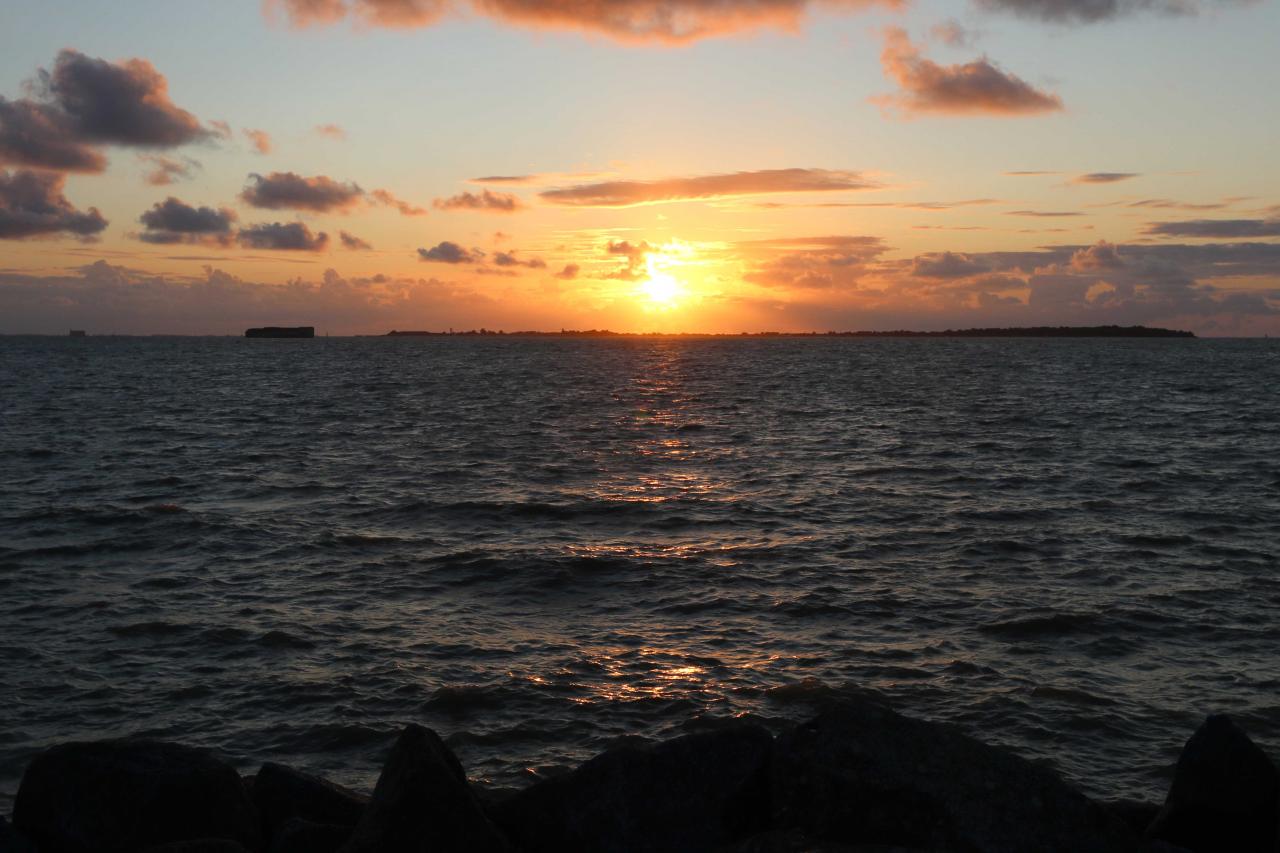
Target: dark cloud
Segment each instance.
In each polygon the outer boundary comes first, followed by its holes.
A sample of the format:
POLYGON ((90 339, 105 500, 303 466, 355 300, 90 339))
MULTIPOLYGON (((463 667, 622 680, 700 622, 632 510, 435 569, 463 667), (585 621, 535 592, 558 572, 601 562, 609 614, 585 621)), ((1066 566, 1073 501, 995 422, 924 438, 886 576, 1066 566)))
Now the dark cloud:
POLYGON ((743 276, 743 281, 769 288, 815 290, 845 290, 855 287, 874 261, 889 248, 878 237, 841 235, 764 241, 751 241, 738 244, 748 257, 750 268, 743 276))
POLYGON ((1091 246, 1079 249, 1072 254, 1069 265, 1073 270, 1080 271, 1114 270, 1124 266, 1124 262, 1116 245, 1105 241, 1101 241, 1091 246))
POLYGON ((403 216, 426 216, 428 212, 425 208, 413 205, 399 198, 386 189, 376 189, 369 194, 376 204, 395 208, 403 216))
POLYGON ((422 261, 458 264, 478 263, 484 259, 484 253, 476 249, 469 250, 452 241, 443 241, 430 249, 418 248, 418 255, 422 261))
POLYGON ((896 26, 886 30, 885 45, 881 58, 885 73, 898 83, 901 91, 874 99, 883 106, 895 108, 907 116, 928 114, 945 115, 986 115, 1009 116, 1037 114, 1063 110, 1063 104, 1058 96, 1035 88, 1020 78, 999 68, 985 57, 963 64, 944 66, 925 58, 910 40, 906 31, 896 26))
POLYGON ((364 198, 364 192, 357 184, 338 182, 326 176, 303 177, 292 172, 274 172, 268 175, 251 174, 249 178, 252 183, 241 192, 240 198, 253 207, 276 210, 281 209, 307 210, 318 212, 345 211, 359 204, 364 198))
POLYGON ((99 147, 113 145, 157 149, 166 149, 215 137, 219 131, 204 127, 194 115, 172 103, 166 79, 148 62, 137 58, 115 63, 93 58, 73 50, 60 51, 51 70, 41 69, 27 87, 31 97, 13 101, 0 97, 0 165, 6 164, 59 171, 94 173, 104 171, 107 161, 99 147))
MULTIPOLYGON (((282 11, 294 26, 328 25, 350 17, 363 24, 388 27, 419 27, 432 24, 448 13, 468 9, 517 26, 601 33, 620 40, 666 43, 680 43, 767 27, 792 30, 800 24, 809 8, 854 9, 872 5, 875 0, 611 0, 588 2, 569 2, 565 0, 267 0, 268 9, 282 11)), ((898 0, 884 0, 879 5, 898 7, 898 0)))
POLYGON ((77 138, 90 142, 142 147, 167 148, 207 139, 211 134, 192 113, 176 106, 169 97, 167 79, 150 63, 139 58, 116 63, 90 57, 73 50, 63 50, 57 57, 53 71, 39 71, 38 88, 66 115, 77 138))
POLYGON ((374 248, 370 243, 345 231, 340 231, 339 235, 341 243, 345 249, 356 251, 370 251, 374 248))
POLYGON ((913 259, 911 270, 912 275, 925 278, 957 278, 976 275, 989 271, 986 265, 974 259, 971 255, 947 251, 940 253, 926 253, 913 259))
POLYGON ((1196 220, 1149 223, 1144 233, 1161 236, 1226 239, 1240 239, 1280 237, 1280 219, 1266 219, 1196 220))
POLYGON ((1139 177, 1139 173, 1122 172, 1095 172, 1091 173, 1082 174, 1072 179, 1069 183, 1076 184, 1108 184, 1128 180, 1134 178, 1139 177))
POLYGON ((242 132, 249 141, 254 150, 261 155, 271 154, 274 146, 272 138, 265 130, 245 128, 242 132))
POLYGON ((1006 211, 1006 215, 1046 218, 1054 218, 1083 216, 1083 213, 1075 211, 1048 211, 1026 210, 1017 210, 1013 211, 1006 211))
POLYGON ((526 260, 522 260, 516 257, 516 250, 509 251, 511 252, 500 251, 495 253, 493 257, 493 265, 500 267, 524 267, 534 269, 546 269, 546 262, 539 258, 533 258, 526 260))
POLYGON ((580 270, 580 265, 571 263, 565 265, 561 271, 555 273, 554 277, 561 280, 573 280, 578 277, 580 270))
POLYGON ((169 197, 164 202, 160 202, 139 216, 145 230, 137 236, 141 241, 156 244, 211 244, 227 246, 234 241, 233 226, 237 217, 232 210, 190 206, 174 197, 169 197))
POLYGON ((1027 170, 1021 170, 1017 171, 1010 171, 1002 173, 1007 176, 1023 177, 1036 176, 1042 176, 1057 175, 1062 173, 1055 171, 1027 170))
POLYGON ((1244 4, 1238 0, 976 0, 978 7, 988 11, 1011 13, 1019 17, 1055 23, 1092 23, 1148 11, 1168 15, 1193 15, 1208 7, 1223 7, 1244 4))
POLYGON ((90 239, 105 229, 108 223, 95 207, 85 211, 77 210, 64 196, 65 176, 55 173, 20 170, 12 173, 0 170, 0 239, 18 239, 66 234, 83 239, 90 239))
POLYGON ((693 201, 749 195, 864 190, 879 188, 878 184, 856 172, 801 168, 782 169, 729 173, 649 181, 610 181, 549 190, 539 194, 543 200, 562 205, 600 207, 621 207, 668 202, 693 201))
POLYGON ((524 184, 537 180, 539 176, 535 175, 491 175, 470 179, 470 183, 483 184, 524 184))
POLYGON ((0 165, 13 165, 69 172, 97 173, 105 170, 107 163, 105 156, 91 144, 76 138, 67 116, 53 107, 28 100, 10 101, 0 96, 0 165))
POLYGON ((515 195, 507 193, 495 193, 485 188, 480 194, 464 192, 448 198, 437 199, 432 203, 436 209, 449 211, 460 210, 502 213, 511 213, 523 209, 523 205, 515 195))
POLYGON ((935 40, 953 47, 970 47, 977 39, 977 33, 967 28, 954 19, 949 19, 929 28, 930 36, 935 40))
POLYGON ((327 248, 328 236, 324 231, 314 235, 305 224, 298 222, 291 223, 264 223, 250 226, 239 231, 237 237, 241 245, 248 248, 268 250, 320 252, 327 248))
POLYGON ((139 162, 148 166, 149 170, 144 176, 146 183, 153 186, 167 186, 179 181, 191 179, 202 167, 200 162, 190 158, 183 158, 179 159, 157 154, 139 154, 139 162))

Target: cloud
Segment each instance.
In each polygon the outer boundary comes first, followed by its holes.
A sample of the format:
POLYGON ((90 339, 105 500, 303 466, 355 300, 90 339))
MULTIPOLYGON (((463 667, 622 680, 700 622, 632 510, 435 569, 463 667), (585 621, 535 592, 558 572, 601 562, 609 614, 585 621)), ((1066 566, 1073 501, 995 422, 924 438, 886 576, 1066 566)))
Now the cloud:
POLYGON ((940 65, 922 56, 919 49, 911 43, 906 31, 896 26, 886 30, 881 60, 885 73, 899 84, 900 92, 873 99, 884 107, 895 108, 906 116, 927 115, 984 115, 1007 116, 1030 115, 1063 110, 1063 104, 1058 96, 1037 89, 1011 73, 1004 71, 984 57, 967 63, 947 66, 940 65))
POLYGON ((977 39, 977 33, 965 27, 953 18, 931 26, 929 31, 931 38, 952 47, 970 47, 977 39))
POLYGON ((1048 211, 1026 210, 1016 210, 1012 211, 1005 211, 1006 215, 1046 218, 1054 218, 1084 216, 1083 213, 1075 211, 1048 211))
POLYGON ((856 172, 805 168, 750 171, 648 181, 609 181, 548 190, 538 194, 542 199, 555 204, 590 207, 626 207, 645 204, 703 200, 760 194, 847 191, 875 189, 881 186, 856 172))
POLYGON ((155 275, 98 261, 73 271, 54 275, 34 275, 0 271, 0 332, 64 333, 67 328, 110 330, 126 334, 242 334, 246 328, 267 325, 312 325, 326 332, 357 334, 381 334, 395 328, 468 328, 487 323, 515 322, 516 312, 469 286, 432 279, 392 278, 387 276, 345 277, 330 269, 316 280, 296 278, 280 283, 249 281, 210 267, 193 276, 155 275))
POLYGON ((416 206, 400 199, 386 189, 376 189, 370 194, 375 203, 396 208, 403 216, 423 216, 429 212, 423 207, 416 206))
POLYGON ((66 234, 85 240, 91 239, 106 228, 108 223, 96 208, 91 207, 87 212, 78 210, 63 195, 65 176, 55 173, 20 170, 12 173, 0 170, 0 239, 18 239, 66 234))
MULTIPOLYGON (((293 26, 329 25, 350 17, 362 25, 390 27, 419 27, 432 24, 451 13, 470 10, 516 26, 597 33, 623 41, 680 44, 704 38, 767 28, 796 30, 810 8, 857 9, 873 5, 873 0, 595 0, 591 2, 568 2, 564 0, 376 0, 266 0, 269 11, 282 11, 293 26)), ((895 0, 883 0, 879 5, 895 8, 901 4, 895 0)))
POLYGON ((345 249, 356 251, 372 251, 374 246, 362 239, 345 231, 340 231, 339 235, 341 243, 345 249))
POLYGON ((182 180, 187 180, 193 178, 196 172, 202 167, 199 161, 186 157, 179 159, 157 154, 138 154, 138 161, 148 166, 150 170, 143 176, 146 183, 153 186, 167 186, 182 180))
POLYGON ((1123 0, 976 0, 978 7, 987 11, 1006 12, 1024 18, 1055 23, 1092 23, 1148 11, 1169 15, 1196 15, 1206 6, 1244 5, 1238 0, 1123 0))
POLYGON ((537 180, 541 176, 531 175, 496 175, 484 176, 470 179, 468 182, 478 184, 523 184, 532 182, 537 180))
POLYGON ((355 183, 342 183, 325 176, 304 177, 291 172, 274 172, 266 176, 251 174, 248 178, 253 182, 239 195, 242 200, 253 207, 276 210, 281 209, 307 210, 317 212, 346 211, 360 203, 364 197, 364 191, 355 183))
POLYGON ((577 278, 581 267, 577 264, 571 263, 565 265, 562 270, 554 274, 554 277, 561 280, 573 280, 577 278))
POLYGON ((527 260, 521 260, 516 257, 516 250, 509 251, 511 252, 500 251, 495 253, 493 257, 493 265, 500 267, 524 267, 534 269, 545 269, 547 265, 542 259, 534 258, 527 260))
POLYGON ((261 155, 266 155, 271 153, 273 149, 273 142, 271 136, 264 130, 244 128, 242 132, 250 142, 251 145, 256 152, 261 155))
POLYGON ((327 248, 328 236, 324 231, 314 235, 305 224, 298 222, 291 223, 264 223, 250 226, 239 231, 237 237, 242 246, 255 249, 268 250, 319 252, 327 248))
POLYGON ((145 229, 138 237, 141 241, 154 244, 207 244, 229 246, 233 241, 232 227, 237 218, 234 212, 228 209, 216 209, 208 207, 193 207, 171 196, 163 202, 159 202, 141 215, 139 220, 145 229))
POLYGON ((912 259, 911 274, 917 277, 946 279, 977 275, 988 271, 988 267, 968 254, 947 251, 940 253, 927 253, 912 259))
POLYGON ((1017 171, 1009 171, 1002 173, 1006 176, 1022 177, 1037 176, 1044 176, 1057 175, 1062 173, 1055 171, 1031 170, 1019 170, 1017 171))
POLYGON ((1162 236, 1226 239, 1240 239, 1280 237, 1280 218, 1264 219, 1197 220, 1148 223, 1144 233, 1162 236))
POLYGON ((12 165, 69 172, 96 173, 104 171, 107 164, 105 156, 91 144, 76 138, 70 124, 68 117, 53 107, 28 100, 10 101, 0 96, 0 165, 12 165))
POLYGON ((469 250, 452 241, 443 241, 430 249, 418 248, 418 255, 422 261, 458 264, 478 263, 484 259, 484 253, 477 249, 469 250))
POLYGON ((28 88, 33 97, 12 101, 0 97, 0 163, 61 171, 94 173, 104 171, 107 161, 99 148, 106 145, 166 149, 211 138, 216 133, 203 126, 193 114, 175 105, 169 97, 167 80, 147 60, 131 59, 118 63, 92 58, 73 50, 60 51, 51 70, 40 69, 28 88))
POLYGON ((465 192, 443 199, 437 199, 432 203, 436 209, 448 211, 459 210, 505 213, 511 213, 523 209, 523 205, 515 195, 507 193, 495 193, 485 188, 480 194, 465 192))
POLYGON ((1134 178, 1139 177, 1141 173, 1121 172, 1094 172, 1079 175, 1072 179, 1069 183, 1078 185, 1091 184, 1108 184, 1128 180, 1134 178))
POLYGON ((888 249, 880 238, 872 236, 851 236, 843 235, 742 242, 737 245, 744 251, 749 268, 742 277, 746 282, 768 288, 787 290, 846 290, 854 287, 870 268, 871 263, 888 249))
POLYGON ((331 139, 338 140, 345 140, 347 137, 347 132, 342 126, 332 123, 318 125, 314 128, 314 132, 318 135, 331 139))

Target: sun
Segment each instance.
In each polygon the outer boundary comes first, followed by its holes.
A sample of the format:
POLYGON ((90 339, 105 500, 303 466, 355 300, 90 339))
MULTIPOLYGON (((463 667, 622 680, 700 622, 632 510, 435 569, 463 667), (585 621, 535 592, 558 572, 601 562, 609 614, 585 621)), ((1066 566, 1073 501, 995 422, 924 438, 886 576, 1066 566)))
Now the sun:
POLYGON ((686 291, 679 279, 671 271, 683 263, 679 246, 665 247, 660 250, 652 252, 645 257, 645 277, 638 287, 639 293, 652 307, 663 308, 673 308, 677 306, 686 291))

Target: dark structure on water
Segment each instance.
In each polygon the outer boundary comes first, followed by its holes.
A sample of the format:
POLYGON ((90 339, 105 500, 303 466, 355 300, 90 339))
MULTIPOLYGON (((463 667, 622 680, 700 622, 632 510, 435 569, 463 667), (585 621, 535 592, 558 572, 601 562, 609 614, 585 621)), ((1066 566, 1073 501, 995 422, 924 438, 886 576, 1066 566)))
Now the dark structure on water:
POLYGON ((69 331, 69 337, 86 337, 86 330, 77 330, 73 329, 69 331))
POLYGON ((315 338, 315 329, 311 326, 304 326, 300 327, 271 327, 251 328, 245 331, 245 338, 315 338))

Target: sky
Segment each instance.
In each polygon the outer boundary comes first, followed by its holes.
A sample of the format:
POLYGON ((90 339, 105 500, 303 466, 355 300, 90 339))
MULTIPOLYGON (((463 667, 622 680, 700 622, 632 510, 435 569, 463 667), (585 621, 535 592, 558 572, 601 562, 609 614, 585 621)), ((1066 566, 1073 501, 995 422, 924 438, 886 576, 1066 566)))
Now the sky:
POLYGON ((0 333, 240 334, 251 325, 314 325, 321 334, 379 334, 394 329, 612 330, 636 333, 939 329, 990 326, 1145 324, 1227 336, 1280 334, 1280 50, 1280 9, 1274 0, 235 0, 224 2, 0 2, 0 333))

